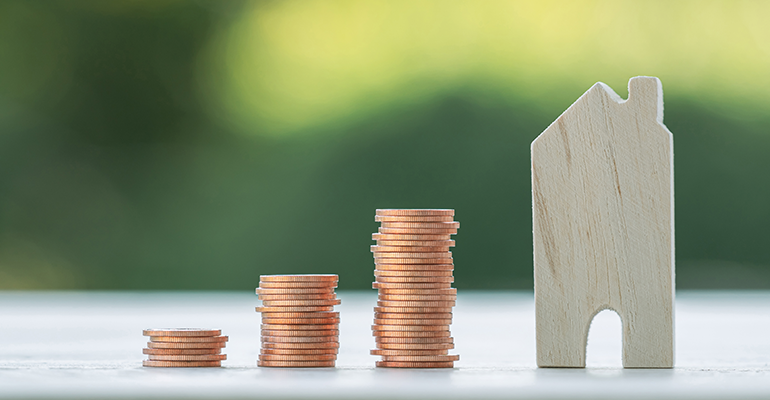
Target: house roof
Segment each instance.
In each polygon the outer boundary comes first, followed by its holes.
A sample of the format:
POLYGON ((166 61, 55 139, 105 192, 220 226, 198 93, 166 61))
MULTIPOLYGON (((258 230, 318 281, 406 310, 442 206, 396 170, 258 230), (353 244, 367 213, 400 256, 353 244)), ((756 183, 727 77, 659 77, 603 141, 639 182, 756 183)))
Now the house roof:
POLYGON ((602 104, 601 110, 606 113, 614 107, 632 103, 644 113, 648 113, 649 117, 657 121, 659 126, 669 134, 668 130, 663 123, 663 101, 662 86, 658 77, 638 76, 630 79, 628 85, 629 99, 623 99, 609 86, 601 82, 596 83, 582 95, 553 122, 532 142, 533 147, 539 139, 550 132, 566 118, 580 110, 594 111, 596 103, 602 104))

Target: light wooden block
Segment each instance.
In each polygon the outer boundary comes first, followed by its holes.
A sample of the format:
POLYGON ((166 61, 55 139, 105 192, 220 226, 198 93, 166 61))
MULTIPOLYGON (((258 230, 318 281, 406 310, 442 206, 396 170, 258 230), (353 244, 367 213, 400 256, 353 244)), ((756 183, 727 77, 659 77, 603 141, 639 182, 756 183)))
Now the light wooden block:
POLYGON ((663 124, 662 86, 655 77, 634 77, 629 82, 629 99, 624 101, 604 83, 596 83, 531 143, 537 361, 539 367, 585 367, 587 336, 591 320, 600 311, 610 309, 618 312, 623 324, 623 366, 627 368, 672 368, 674 363, 674 232, 673 141, 671 133, 663 124))

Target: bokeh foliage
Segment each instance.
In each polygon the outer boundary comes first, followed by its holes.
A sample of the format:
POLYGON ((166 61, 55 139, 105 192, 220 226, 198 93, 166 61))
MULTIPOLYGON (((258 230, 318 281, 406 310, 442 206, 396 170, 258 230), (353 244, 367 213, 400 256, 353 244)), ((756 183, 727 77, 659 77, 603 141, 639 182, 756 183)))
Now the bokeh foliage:
POLYGON ((457 288, 532 288, 532 266, 529 143, 595 81, 604 81, 625 97, 628 77, 654 74, 664 82, 667 125, 675 136, 677 283, 680 288, 770 288, 770 156, 770 2, 651 2, 297 1, 265 2, 165 1, 5 1, 0 4, 0 289, 84 288, 89 289, 245 289, 255 287, 260 273, 340 273, 342 289, 366 289, 371 283, 373 266, 369 250, 375 208, 454 207, 461 226, 455 250, 457 288))

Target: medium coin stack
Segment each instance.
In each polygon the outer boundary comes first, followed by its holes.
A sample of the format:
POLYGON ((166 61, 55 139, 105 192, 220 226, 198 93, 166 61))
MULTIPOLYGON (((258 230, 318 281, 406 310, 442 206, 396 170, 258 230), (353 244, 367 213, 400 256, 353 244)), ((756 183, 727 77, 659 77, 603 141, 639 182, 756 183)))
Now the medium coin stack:
POLYGON ((148 348, 143 348, 143 353, 148 355, 148 359, 143 361, 143 366, 148 367, 221 367, 221 361, 226 359, 226 355, 220 353, 228 340, 228 336, 221 336, 221 329, 174 328, 167 329, 143 329, 143 336, 149 336, 150 340, 147 344, 148 348))
POLYGON ((262 275, 256 293, 264 305, 255 309, 262 314, 261 337, 261 354, 259 355, 258 366, 265 367, 335 367, 339 344, 339 312, 333 312, 334 306, 341 304, 335 292, 338 282, 338 275, 262 275))
POLYGON ((450 331, 452 311, 456 298, 456 289, 450 287, 453 280, 453 260, 450 248, 456 244, 449 236, 456 233, 460 223, 453 221, 454 209, 377 209, 375 220, 382 223, 378 233, 373 234, 376 245, 371 246, 375 262, 375 282, 372 287, 379 290, 379 300, 375 311, 373 330, 377 348, 371 351, 372 355, 382 356, 382 361, 375 362, 377 367, 416 368, 452 368, 460 356, 447 354, 455 346, 450 331))

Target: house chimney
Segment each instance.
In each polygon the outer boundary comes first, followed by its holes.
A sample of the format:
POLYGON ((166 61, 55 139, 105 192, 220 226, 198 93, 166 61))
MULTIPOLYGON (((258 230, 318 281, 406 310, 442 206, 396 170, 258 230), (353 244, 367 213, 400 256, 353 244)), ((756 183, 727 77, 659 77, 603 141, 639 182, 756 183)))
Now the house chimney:
POLYGON ((662 86, 660 80, 655 77, 640 76, 629 79, 629 95, 628 102, 633 102, 643 112, 653 116, 659 123, 663 123, 663 105, 662 86))

